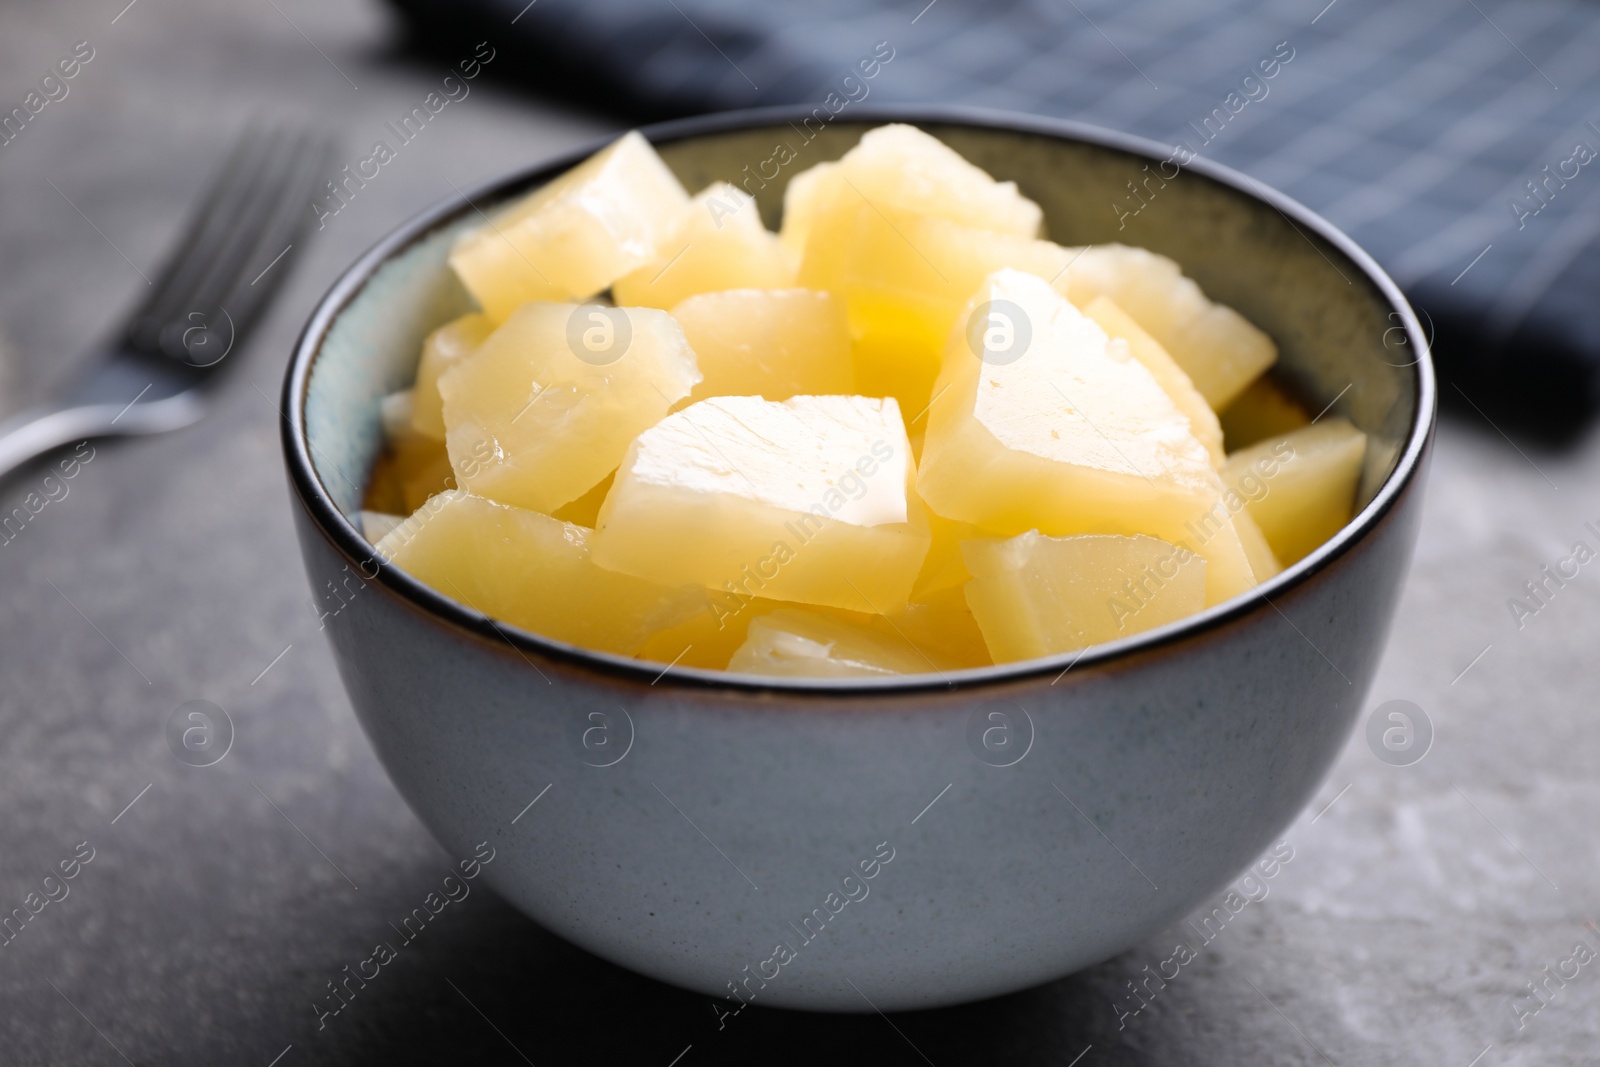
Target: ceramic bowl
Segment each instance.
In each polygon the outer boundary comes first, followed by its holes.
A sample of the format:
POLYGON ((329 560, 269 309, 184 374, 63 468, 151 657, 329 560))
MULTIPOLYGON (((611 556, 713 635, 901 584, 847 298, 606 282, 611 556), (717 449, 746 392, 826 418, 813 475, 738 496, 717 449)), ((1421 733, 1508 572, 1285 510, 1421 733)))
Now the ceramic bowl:
POLYGON ((717 178, 747 186, 775 226, 785 183, 802 169, 843 154, 872 124, 913 121, 1043 205, 1051 237, 1069 245, 1123 240, 1170 255, 1216 299, 1233 306, 1272 335, 1283 353, 1277 375, 1316 408, 1328 404, 1371 436, 1356 519, 1328 543, 1255 591, 1178 623, 1076 654, 976 670, 874 681, 782 681, 679 668, 586 651, 491 621, 376 560, 355 524, 365 475, 380 448, 378 398, 409 384, 423 335, 470 305, 443 263, 449 243, 497 203, 537 187, 595 150, 594 144, 480 187, 408 221, 349 268, 313 314, 287 371, 284 442, 299 535, 315 596, 355 712, 400 792, 452 856, 492 855, 480 877, 534 920, 593 953, 650 976, 739 1004, 849 1011, 925 1008, 1017 990, 1107 959, 1183 916, 1269 848, 1319 786, 1365 700, 1412 552, 1436 399, 1425 339, 1399 290, 1368 256, 1321 218, 1240 174, 1199 159, 1178 170, 1166 146, 1074 123, 949 109, 852 109, 823 121, 807 110, 758 110, 659 125, 643 131, 691 191, 717 178))

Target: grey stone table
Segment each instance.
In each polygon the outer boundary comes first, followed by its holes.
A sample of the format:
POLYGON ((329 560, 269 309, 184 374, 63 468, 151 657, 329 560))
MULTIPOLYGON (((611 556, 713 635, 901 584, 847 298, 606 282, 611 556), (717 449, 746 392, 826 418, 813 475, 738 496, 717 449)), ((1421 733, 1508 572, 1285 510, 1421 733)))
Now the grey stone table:
MULTIPOLYGON (((1514 619, 1506 600, 1581 540, 1598 547, 1585 522, 1600 517, 1600 456, 1593 441, 1556 456, 1507 439, 1468 412, 1442 428, 1419 555, 1371 705, 1402 698, 1421 706, 1436 732, 1430 753, 1411 767, 1388 766, 1356 735, 1312 806, 1284 836, 1293 858, 1208 942, 1181 927, 1091 971, 986 1004, 884 1019, 756 1011, 720 1032, 705 1000, 625 972, 562 943, 483 890, 448 908, 347 1009, 320 1028, 313 1002, 439 882, 449 862, 392 789, 352 717, 312 612, 289 524, 274 405, 285 355, 308 308, 344 264, 404 216, 462 186, 615 127, 616 123, 501 91, 486 79, 440 117, 316 237, 205 423, 157 440, 104 443, 17 538, 0 546, 0 913, 22 905, 64 861, 77 875, 0 952, 0 1064, 628 1063, 689 1066, 754 1060, 957 1064, 1587 1064, 1599 1059, 1600 966, 1572 962, 1576 944, 1600 945, 1591 921, 1599 902, 1594 645, 1600 630, 1600 572, 1585 566, 1530 617, 1514 619), (226 759, 201 770, 175 760, 163 733, 174 707, 197 698, 225 707, 238 734, 226 759), (1180 936, 1201 949, 1135 1016, 1126 984, 1168 957, 1180 936)), ((384 11, 357 1, 210 5, 191 0, 37 0, 0 11, 0 109, 9 110, 74 42, 90 41, 95 57, 0 155, 0 397, 8 409, 42 397, 133 298, 233 130, 250 115, 314 116, 340 130, 352 161, 444 73, 400 55, 384 11)), ((37 466, 0 486, 6 511, 43 483, 37 466)))

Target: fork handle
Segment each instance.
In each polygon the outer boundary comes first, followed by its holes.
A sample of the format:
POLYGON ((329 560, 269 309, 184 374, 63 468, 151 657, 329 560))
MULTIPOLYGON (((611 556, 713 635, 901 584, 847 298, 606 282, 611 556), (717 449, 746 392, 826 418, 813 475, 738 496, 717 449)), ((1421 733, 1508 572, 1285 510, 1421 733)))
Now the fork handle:
POLYGON ((22 412, 0 424, 0 479, 5 477, 30 460, 69 443, 97 437, 159 433, 190 425, 202 417, 205 408, 197 396, 182 394, 149 403, 120 406, 112 404, 90 404, 60 407, 43 407, 22 412))

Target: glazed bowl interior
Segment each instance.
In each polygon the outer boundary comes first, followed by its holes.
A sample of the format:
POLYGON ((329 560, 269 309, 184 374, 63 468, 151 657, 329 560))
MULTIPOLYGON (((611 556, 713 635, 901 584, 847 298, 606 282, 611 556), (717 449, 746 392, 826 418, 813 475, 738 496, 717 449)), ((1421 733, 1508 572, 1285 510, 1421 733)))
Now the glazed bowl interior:
MULTIPOLYGON (((1304 208, 1227 169, 1197 159, 1174 177, 1163 145, 1070 123, 954 111, 896 108, 891 112, 855 111, 820 128, 789 109, 689 120, 647 130, 663 158, 691 192, 719 179, 753 192, 768 227, 777 228, 786 184, 807 167, 842 156, 871 127, 887 121, 912 121, 1000 180, 1012 180, 1044 209, 1048 237, 1067 246, 1121 241, 1170 256, 1213 298, 1236 309, 1275 339, 1281 354, 1270 375, 1312 410, 1345 417, 1369 436, 1355 519, 1337 536, 1261 588, 1269 596, 1298 582, 1362 535, 1423 453, 1434 409, 1432 379, 1422 333, 1398 289, 1354 244, 1304 208)), ((304 442, 290 441, 291 456, 302 450, 329 505, 324 530, 354 561, 371 557, 357 529, 366 477, 384 444, 378 414, 380 397, 410 386, 424 336, 474 306, 444 262, 451 243, 500 205, 554 177, 598 147, 593 144, 569 156, 489 184, 426 212, 387 238, 351 269, 307 329, 298 360, 310 366, 291 373, 285 398, 291 426, 304 425, 304 442)), ((1221 619, 1253 593, 1185 620, 1093 649, 1085 663, 1176 639, 1221 619)), ((468 625, 482 618, 387 567, 381 579, 430 609, 468 625)), ((630 663, 501 626, 519 644, 616 667, 630 663)), ((915 676, 884 682, 786 681, 767 684, 818 688, 906 686, 929 680, 915 676)), ((737 687, 745 676, 678 668, 678 678, 737 687)), ((980 669, 982 675, 1049 668, 1055 659, 980 669)))

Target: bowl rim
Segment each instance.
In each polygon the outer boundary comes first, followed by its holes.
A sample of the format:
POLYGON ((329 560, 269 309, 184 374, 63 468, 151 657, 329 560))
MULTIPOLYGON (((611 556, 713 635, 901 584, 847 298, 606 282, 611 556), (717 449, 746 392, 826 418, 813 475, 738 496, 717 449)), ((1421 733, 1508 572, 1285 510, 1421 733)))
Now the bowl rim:
MULTIPOLYGON (((642 682, 651 687, 834 698, 844 695, 888 696, 930 692, 947 693, 1061 677, 1071 670, 1122 665, 1138 656, 1198 640, 1248 616, 1276 609, 1276 597, 1302 588, 1375 530, 1417 480, 1436 425, 1436 383, 1428 339, 1400 287, 1354 240, 1306 206, 1228 166, 1197 156, 1181 167, 1272 207, 1315 248, 1309 232, 1332 247, 1362 272, 1398 315, 1414 360, 1415 410, 1395 465, 1366 506, 1317 550, 1249 591, 1183 619, 1121 639, 1067 653, 984 667, 877 678, 812 679, 757 675, 658 663, 585 648, 500 622, 438 592, 376 555, 375 549, 335 504, 312 462, 304 418, 312 369, 330 329, 383 264, 479 206, 554 178, 617 138, 614 132, 441 199, 385 235, 345 269, 317 303, 295 345, 283 382, 281 436, 291 488, 318 533, 370 583, 379 585, 428 620, 532 663, 527 654, 623 682, 642 682)), ((899 122, 972 127, 1075 141, 1157 161, 1171 154, 1162 142, 1078 121, 956 105, 889 104, 854 107, 843 119, 852 126, 899 122)), ((637 127, 652 145, 799 121, 813 114, 805 105, 784 105, 715 113, 637 127)))

